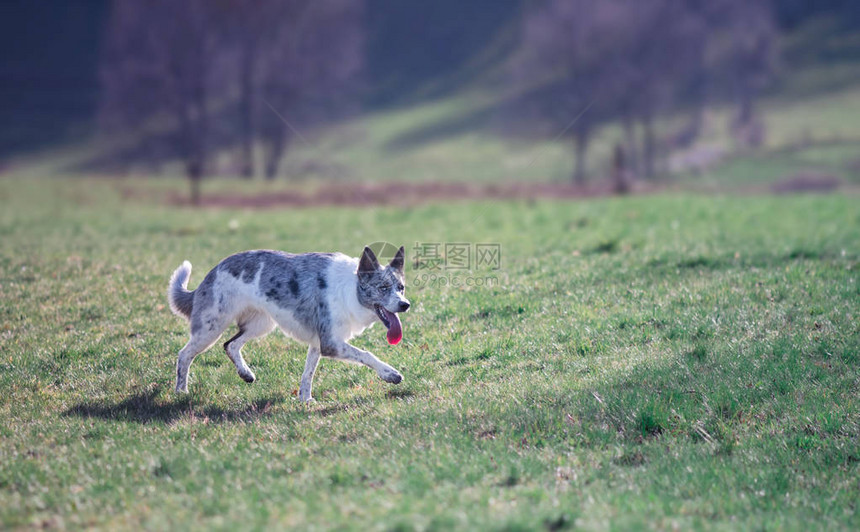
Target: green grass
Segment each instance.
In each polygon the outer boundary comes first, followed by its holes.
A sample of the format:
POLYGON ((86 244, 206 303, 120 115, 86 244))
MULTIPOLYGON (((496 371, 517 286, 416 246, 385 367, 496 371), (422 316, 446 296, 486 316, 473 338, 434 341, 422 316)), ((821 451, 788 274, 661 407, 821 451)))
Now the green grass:
POLYGON ((706 197, 682 194, 575 202, 460 203, 370 210, 325 208, 258 212, 175 209, 121 200, 114 187, 101 181, 0 180, 0 353, 0 524, 4 527, 180 528, 421 529, 661 528, 751 529, 858 528, 860 457, 860 313, 857 265, 860 258, 860 207, 856 196, 706 197), (416 242, 499 243, 502 268, 446 275, 431 283, 411 269, 407 292, 414 306, 404 318, 405 340, 392 348, 377 325, 355 341, 397 367, 406 378, 398 387, 383 384, 369 369, 323 360, 315 384, 316 403, 307 409, 293 397, 303 366, 304 348, 276 334, 246 346, 245 355, 259 379, 253 386, 242 382, 219 347, 199 357, 193 365, 189 397, 171 394, 176 352, 186 340, 186 326, 168 311, 164 294, 168 275, 186 257, 194 263, 193 287, 223 255, 255 247, 359 252, 363 244, 380 240, 406 244, 411 254, 416 242), (466 278, 494 279, 477 286, 466 278))

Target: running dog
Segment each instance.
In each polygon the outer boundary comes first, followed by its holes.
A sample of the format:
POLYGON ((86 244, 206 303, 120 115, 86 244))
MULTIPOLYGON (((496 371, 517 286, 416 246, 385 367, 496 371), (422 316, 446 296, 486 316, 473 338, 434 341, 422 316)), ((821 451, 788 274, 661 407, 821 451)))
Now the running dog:
POLYGON ((255 381, 255 376, 242 357, 241 350, 246 341, 267 335, 277 326, 288 336, 309 346, 298 395, 303 402, 310 402, 314 374, 321 356, 365 365, 375 370, 381 379, 397 385, 403 378, 399 372, 370 353, 350 345, 348 341, 379 320, 387 327, 387 341, 394 346, 402 339, 402 327, 398 313, 406 311, 411 305, 404 295, 404 248, 400 247, 389 265, 382 267, 371 249, 366 246, 359 260, 339 253, 316 253, 294 254, 268 250, 246 251, 227 257, 211 270, 195 290, 187 290, 192 265, 187 261, 174 271, 169 283, 168 298, 172 312, 190 322, 190 339, 178 353, 176 387, 177 394, 187 392, 189 367, 196 356, 210 348, 233 322, 237 323, 239 332, 224 344, 225 353, 235 365, 241 378, 250 383, 255 381))

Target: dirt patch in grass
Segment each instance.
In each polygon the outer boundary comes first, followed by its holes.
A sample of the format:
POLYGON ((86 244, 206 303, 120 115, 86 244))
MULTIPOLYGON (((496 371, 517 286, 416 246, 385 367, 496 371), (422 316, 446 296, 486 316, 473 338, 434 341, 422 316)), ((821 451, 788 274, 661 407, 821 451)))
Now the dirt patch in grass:
MULTIPOLYGON (((340 183, 322 184, 310 190, 286 189, 282 191, 251 195, 218 193, 202 195, 201 202, 202 207, 261 208, 332 206, 404 205, 413 205, 436 201, 499 199, 559 199, 605 196, 613 193, 609 182, 600 182, 583 186, 558 183, 542 183, 512 182, 497 184, 479 184, 432 182, 415 183, 397 182, 367 183, 340 183)), ((188 196, 175 194, 168 197, 170 204, 184 205, 189 203, 188 196)), ((644 192, 647 187, 644 183, 635 191, 644 192)))
POLYGON ((830 192, 838 188, 841 184, 841 180, 837 177, 826 173, 815 171, 809 171, 796 174, 780 180, 773 184, 771 187, 772 192, 779 194, 802 192, 830 192))

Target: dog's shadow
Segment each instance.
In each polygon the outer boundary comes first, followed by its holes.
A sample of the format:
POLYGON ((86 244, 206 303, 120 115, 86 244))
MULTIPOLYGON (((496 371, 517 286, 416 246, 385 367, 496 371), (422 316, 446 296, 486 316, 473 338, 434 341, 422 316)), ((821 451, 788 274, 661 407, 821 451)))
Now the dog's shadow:
MULTIPOLYGON (((192 395, 187 395, 168 401, 159 398, 162 390, 161 386, 155 386, 132 394, 118 402, 102 401, 83 401, 66 410, 62 415, 86 418, 96 418, 111 421, 122 421, 146 424, 154 422, 168 424, 180 419, 197 420, 204 420, 211 423, 243 421, 250 422, 269 416, 272 412, 272 406, 286 402, 286 396, 278 394, 254 400, 246 405, 231 409, 210 405, 203 407, 195 405, 192 395)), ((353 410, 367 408, 373 403, 368 397, 362 397, 348 402, 314 408, 300 413, 302 415, 310 414, 322 417, 326 417, 353 410)), ((385 396, 390 400, 405 400, 413 397, 414 393, 409 389, 388 391, 385 396)))
MULTIPOLYGON (((320 417, 328 417, 345 412, 370 408, 374 405, 373 399, 367 396, 353 398, 353 400, 332 405, 317 407, 311 412, 320 417)), ((407 400, 412 398, 416 395, 412 390, 406 389, 393 389, 384 393, 386 400, 394 401, 407 400)))
POLYGON ((183 418, 202 420, 209 422, 253 421, 270 415, 272 406, 284 402, 286 397, 278 395, 257 399, 245 405, 233 409, 214 406, 196 407, 192 397, 187 395, 171 401, 159 400, 161 388, 157 386, 133 394, 118 402, 102 401, 85 401, 73 406, 64 412, 63 415, 87 418, 97 418, 112 421, 126 421, 144 424, 159 422, 167 424, 183 418))

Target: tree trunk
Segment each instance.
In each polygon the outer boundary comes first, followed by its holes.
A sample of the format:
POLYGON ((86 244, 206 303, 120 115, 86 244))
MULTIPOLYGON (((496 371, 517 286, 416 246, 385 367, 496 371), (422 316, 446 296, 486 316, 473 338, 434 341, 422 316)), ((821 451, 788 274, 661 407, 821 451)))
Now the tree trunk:
POLYGON ((200 182, 206 167, 207 151, 208 117, 205 63, 198 65, 199 69, 190 97, 186 104, 186 133, 188 137, 188 144, 190 148, 186 156, 187 163, 186 170, 190 183, 192 204, 196 206, 200 204, 200 182))
POLYGON ((265 168, 265 178, 268 180, 274 180, 277 176, 280 162, 286 149, 286 135, 283 127, 278 127, 276 131, 272 132, 269 136, 269 148, 266 155, 265 168))
MULTIPOLYGON (((278 155, 274 155, 270 154, 267 158, 265 164, 265 176, 266 180, 271 181, 276 179, 278 170, 280 157, 278 155)), ((273 150, 277 149, 273 147, 273 150)))
POLYGON ((736 123, 738 127, 746 126, 752 123, 754 116, 754 91, 744 79, 739 79, 735 82, 738 88, 738 113, 736 123))
POLYGON ((630 176, 636 178, 639 174, 639 163, 638 152, 636 148, 636 143, 635 122, 632 116, 626 114, 623 120, 624 136, 624 150, 626 154, 626 165, 630 176))
POLYGON ((586 174, 586 155, 588 144, 588 134, 584 130, 576 133, 574 137, 575 145, 575 167, 573 175, 573 181, 575 185, 582 186, 585 184, 586 174))
POLYGON ((614 151, 612 173, 612 182, 613 190, 616 194, 623 195, 629 192, 628 170, 625 158, 624 148, 622 143, 616 143, 614 151))
POLYGON ((256 51, 256 44, 254 40, 244 45, 239 73, 240 77, 240 106, 241 152, 240 175, 249 180, 254 176, 253 144, 255 135, 254 128, 254 110, 253 99, 254 85, 253 80, 256 51))
POLYGON ((181 137, 180 141, 183 148, 183 155, 185 163, 186 173, 190 187, 190 200, 192 205, 200 205, 200 186, 205 164, 205 149, 203 137, 206 123, 204 119, 205 107, 197 105, 190 101, 186 101, 180 112, 181 122, 181 137))
POLYGON ((189 181, 190 189, 190 203, 195 206, 200 206, 201 193, 200 186, 202 175, 202 166, 199 161, 189 161, 186 166, 186 173, 189 181))
POLYGON ((642 119, 643 129, 643 147, 642 154, 643 160, 642 164, 644 177, 652 180, 655 176, 655 168, 656 144, 653 124, 653 120, 650 114, 645 114, 642 119))

